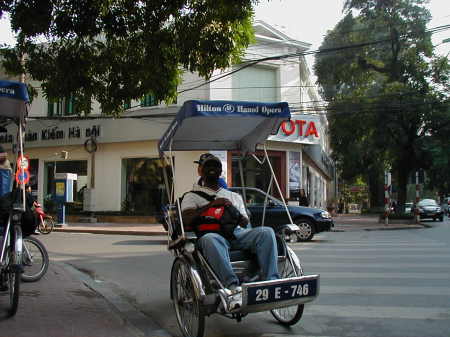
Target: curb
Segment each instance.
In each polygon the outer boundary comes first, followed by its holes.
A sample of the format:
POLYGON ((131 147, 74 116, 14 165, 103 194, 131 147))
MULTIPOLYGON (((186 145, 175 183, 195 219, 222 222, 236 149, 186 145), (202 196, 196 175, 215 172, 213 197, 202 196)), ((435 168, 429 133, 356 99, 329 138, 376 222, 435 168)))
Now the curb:
POLYGON ((65 228, 54 228, 53 231, 56 232, 82 233, 99 234, 125 235, 129 235, 150 236, 166 236, 168 232, 164 231, 141 231, 125 230, 103 229, 87 229, 65 228))
POLYGON ((67 263, 58 263, 64 268, 76 277, 90 289, 104 298, 119 314, 126 323, 129 328, 135 332, 138 336, 149 337, 172 337, 172 335, 166 330, 162 328, 149 316, 138 309, 131 303, 122 296, 119 295, 119 292, 116 286, 107 282, 103 282, 92 277, 88 274, 67 263))

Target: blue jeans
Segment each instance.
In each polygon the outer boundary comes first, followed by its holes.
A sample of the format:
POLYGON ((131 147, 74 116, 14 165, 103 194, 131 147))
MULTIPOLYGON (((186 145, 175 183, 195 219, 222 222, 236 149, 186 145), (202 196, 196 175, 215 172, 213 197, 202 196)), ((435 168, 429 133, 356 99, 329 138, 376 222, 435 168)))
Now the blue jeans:
POLYGON ((248 229, 243 229, 238 227, 233 231, 237 240, 229 241, 219 234, 213 233, 206 234, 199 239, 198 244, 204 256, 226 288, 227 286, 240 284, 238 278, 234 272, 231 265, 229 253, 230 248, 248 250, 257 255, 258 262, 262 270, 263 277, 267 280, 279 279, 277 264, 278 258, 277 246, 274 232, 272 228, 268 227, 259 227, 248 229))

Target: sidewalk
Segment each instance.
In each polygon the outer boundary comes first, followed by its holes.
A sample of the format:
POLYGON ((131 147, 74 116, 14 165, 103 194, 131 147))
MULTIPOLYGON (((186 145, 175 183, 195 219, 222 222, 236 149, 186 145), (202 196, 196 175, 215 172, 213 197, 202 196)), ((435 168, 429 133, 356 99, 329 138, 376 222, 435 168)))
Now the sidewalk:
MULTIPOLYGON (((112 305, 95 291, 86 286, 87 282, 82 282, 65 264, 51 263, 48 272, 40 281, 32 283, 21 283, 19 307, 16 315, 11 318, 3 318, 3 306, 0 307, 1 315, 0 322, 1 326, 0 337, 129 337, 135 337, 139 335, 135 328, 126 322, 112 305)), ((2 303, 6 302, 6 293, 0 293, 2 303)))
POLYGON ((55 227, 53 231, 58 232, 90 233, 97 234, 108 234, 131 235, 159 236, 162 235, 166 237, 167 233, 161 224, 137 224, 115 223, 70 223, 62 227, 55 227))
MULTIPOLYGON (((63 232, 106 234, 138 235, 155 236, 168 235, 161 224, 137 224, 115 223, 70 223, 62 227, 55 227, 54 231, 63 232)), ((387 225, 383 223, 378 223, 378 216, 372 215, 348 214, 340 214, 332 218, 335 224, 334 231, 344 232, 349 231, 375 230, 417 229, 431 226, 427 224, 403 224, 391 223, 387 225)))

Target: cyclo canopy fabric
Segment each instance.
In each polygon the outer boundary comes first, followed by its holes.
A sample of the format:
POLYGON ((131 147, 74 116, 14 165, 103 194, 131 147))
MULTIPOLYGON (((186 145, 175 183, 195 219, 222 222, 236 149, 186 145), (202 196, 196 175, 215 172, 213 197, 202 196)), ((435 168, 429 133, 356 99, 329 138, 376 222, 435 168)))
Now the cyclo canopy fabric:
POLYGON ((11 81, 0 81, 0 117, 3 117, 14 120, 18 124, 24 121, 27 116, 28 112, 28 108, 29 100, 28 92, 25 84, 23 83, 11 81))
POLYGON ((290 119, 290 111, 287 102, 271 103, 266 103, 242 101, 224 101, 220 100, 210 101, 191 100, 185 102, 159 142, 159 153, 170 150, 178 151, 213 150, 239 150, 243 152, 255 152, 257 144, 263 143, 269 135, 276 134, 282 121, 290 119))

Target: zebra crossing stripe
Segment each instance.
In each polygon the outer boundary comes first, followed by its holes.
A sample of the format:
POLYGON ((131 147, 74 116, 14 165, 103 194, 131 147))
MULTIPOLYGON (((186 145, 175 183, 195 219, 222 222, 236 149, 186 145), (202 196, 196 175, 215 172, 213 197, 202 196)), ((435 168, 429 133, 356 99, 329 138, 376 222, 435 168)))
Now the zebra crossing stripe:
POLYGON ((398 258, 407 259, 422 259, 433 258, 433 260, 447 258, 441 254, 425 254, 427 255, 419 254, 415 255, 411 254, 396 254, 394 255, 390 254, 380 255, 382 254, 370 255, 359 255, 355 256, 355 254, 349 255, 328 255, 316 254, 316 255, 308 257, 308 261, 316 259, 323 261, 323 259, 337 259, 341 260, 352 259, 352 260, 357 259, 373 259, 377 260, 385 258, 392 259, 400 259, 398 258))
MULTIPOLYGON (((414 296, 418 295, 433 296, 450 296, 450 287, 444 287, 438 286, 434 287, 424 286, 364 286, 360 287, 356 286, 337 286, 335 285, 331 286, 321 285, 320 290, 320 295, 328 294, 339 295, 410 295, 414 296)), ((450 311, 450 307, 446 310, 450 311)))
POLYGON ((430 273, 396 272, 385 272, 381 273, 377 272, 321 272, 321 277, 328 279, 348 278, 351 279, 371 279, 375 278, 392 279, 418 279, 435 280, 448 279, 450 285, 450 273, 430 273))
POLYGON ((339 262, 340 261, 325 263, 327 262, 317 262, 305 263, 302 261, 304 265, 310 269, 314 267, 317 268, 329 268, 330 271, 339 267, 342 271, 342 268, 346 268, 352 269, 356 268, 379 269, 377 268, 398 269, 400 265, 401 267, 419 269, 429 269, 431 268, 440 269, 444 268, 442 263, 412 263, 398 262, 398 261, 390 263, 389 262, 379 263, 375 262, 367 263, 361 263, 339 262))
POLYGON ((390 306, 364 306, 342 305, 320 305, 310 304, 305 312, 305 316, 331 316, 337 318, 364 318, 397 319, 438 320, 450 320, 450 308, 440 308, 412 307, 390 306))

